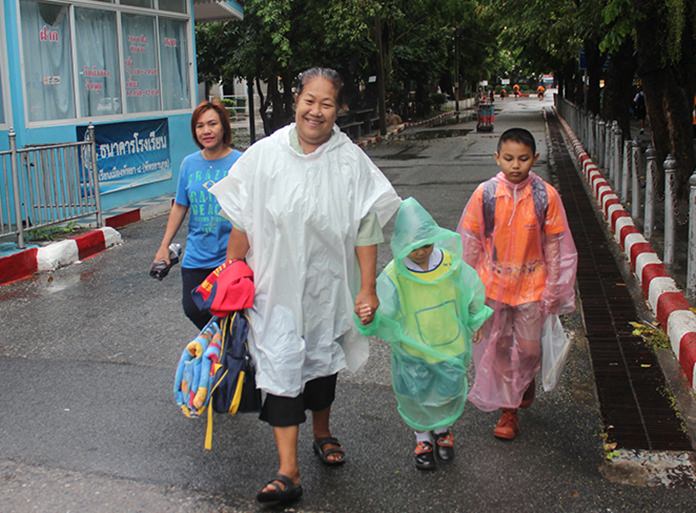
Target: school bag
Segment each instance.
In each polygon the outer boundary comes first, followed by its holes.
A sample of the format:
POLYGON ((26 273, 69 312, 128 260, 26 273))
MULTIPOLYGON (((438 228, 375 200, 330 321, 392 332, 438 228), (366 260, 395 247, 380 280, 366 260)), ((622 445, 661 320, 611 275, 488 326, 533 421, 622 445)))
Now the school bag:
POLYGON ((205 450, 212 450, 213 420, 213 412, 234 415, 241 412, 259 411, 261 406, 261 395, 255 384, 255 372, 252 359, 247 346, 247 338, 249 330, 248 321, 242 311, 237 311, 224 318, 213 317, 197 337, 186 345, 180 359, 174 382, 174 397, 183 414, 190 418, 200 417, 207 409, 207 421, 204 445, 205 450))
MULTIPOLYGON (((493 231, 495 222, 496 194, 498 183, 497 179, 485 181, 483 188, 483 195, 482 199, 483 207, 484 229, 484 234, 486 238, 490 237, 493 231)), ((540 227, 543 227, 545 221, 548 208, 548 192, 544 183, 539 177, 534 177, 531 181, 532 195, 536 216, 540 227)))

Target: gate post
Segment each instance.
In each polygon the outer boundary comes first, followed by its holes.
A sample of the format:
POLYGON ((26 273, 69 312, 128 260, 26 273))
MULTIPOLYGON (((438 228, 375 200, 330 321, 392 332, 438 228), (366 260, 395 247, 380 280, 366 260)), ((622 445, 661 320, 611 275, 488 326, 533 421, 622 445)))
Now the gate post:
POLYGON ((636 140, 632 142, 630 141, 626 148, 627 154, 629 170, 631 177, 631 210, 633 219, 637 220, 640 214, 640 198, 639 175, 638 175, 640 167, 640 143, 636 140))
POLYGON ((103 214, 101 209, 100 192, 99 187, 97 158, 96 145, 96 134, 94 125, 90 122, 87 129, 90 146, 90 152, 92 164, 91 169, 91 178, 94 189, 96 210, 96 221, 98 227, 103 227, 103 214))
POLYGON ((9 147, 11 154, 11 171, 13 191, 13 197, 16 223, 18 236, 17 243, 19 249, 25 249, 24 230, 21 208, 21 204, 17 166, 16 132, 11 126, 8 136, 9 136, 9 147))
POLYGON ((656 162, 656 152, 651 144, 646 151, 646 179, 645 202, 645 207, 643 233, 646 239, 650 240, 653 232, 654 224, 655 181, 657 175, 656 162))
POLYGON ((664 163, 665 179, 665 196, 664 205, 665 209, 664 228, 664 251, 663 260, 665 264, 669 266, 673 264, 674 260, 674 244, 675 230, 674 209, 676 182, 676 160, 669 153, 664 163))
POLYGON ((693 247, 696 242, 696 168, 689 180, 690 189, 689 200, 689 224, 688 247, 687 270, 687 282, 686 286, 688 299, 692 301, 696 298, 696 248, 693 247))

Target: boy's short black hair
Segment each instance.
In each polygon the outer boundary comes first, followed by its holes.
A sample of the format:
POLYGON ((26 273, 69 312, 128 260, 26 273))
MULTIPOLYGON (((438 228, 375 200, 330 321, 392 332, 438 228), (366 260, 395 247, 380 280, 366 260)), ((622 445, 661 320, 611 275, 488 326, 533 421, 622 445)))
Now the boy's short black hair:
POLYGON ((502 133, 498 141, 497 148, 497 152, 500 152, 501 147, 504 142, 511 141, 525 145, 531 148, 534 155, 536 154, 536 145, 534 137, 528 130, 521 128, 511 128, 502 133))

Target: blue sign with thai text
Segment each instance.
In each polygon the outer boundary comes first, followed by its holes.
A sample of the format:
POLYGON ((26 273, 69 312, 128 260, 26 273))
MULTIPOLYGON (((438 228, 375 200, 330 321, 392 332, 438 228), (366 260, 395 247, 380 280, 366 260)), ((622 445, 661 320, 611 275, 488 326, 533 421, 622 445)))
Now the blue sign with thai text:
MULTIPOLYGON (((141 121, 95 125, 96 147, 99 187, 102 194, 168 179, 172 176, 169 142, 168 123, 167 118, 141 121)), ((78 140, 87 140, 87 126, 76 126, 78 140)), ((82 159, 87 162, 91 162, 91 158, 82 159)))

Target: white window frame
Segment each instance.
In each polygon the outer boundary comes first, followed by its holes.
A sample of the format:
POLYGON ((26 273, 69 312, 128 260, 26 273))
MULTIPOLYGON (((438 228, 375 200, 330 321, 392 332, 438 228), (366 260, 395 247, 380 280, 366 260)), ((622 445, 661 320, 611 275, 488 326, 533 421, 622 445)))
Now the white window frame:
MULTIPOLYGON (((10 70, 5 37, 0 37, 0 61, 2 64, 2 75, 0 78, 0 87, 2 91, 2 103, 4 116, 4 120, 0 120, 0 129, 7 130, 13 125, 12 104, 9 76, 10 70)), ((0 2, 0 25, 5 33, 6 28, 5 19, 4 3, 0 2)))
MULTIPOLYGON (((71 32, 71 50, 75 111, 79 116, 59 120, 29 121, 28 110, 29 95, 25 91, 23 95, 24 121, 27 128, 38 128, 86 124, 93 122, 126 121, 157 117, 166 117, 190 113, 195 103, 196 83, 192 72, 194 39, 190 9, 190 2, 186 2, 187 13, 178 13, 170 11, 160 11, 155 8, 144 8, 121 5, 119 0, 114 3, 83 0, 36 0, 68 6, 71 32), (159 17, 181 20, 186 22, 186 31, 188 38, 189 95, 191 106, 183 109, 147 111, 141 112, 127 112, 126 90, 124 68, 123 39, 121 13, 148 15, 155 19, 156 48, 159 73, 160 92, 162 92, 162 76, 159 42, 159 17), (82 116, 78 87, 77 54, 75 44, 74 7, 82 7, 116 12, 118 56, 121 76, 121 97, 122 113, 118 114, 87 116, 82 116)), ((17 13, 19 52, 22 86, 23 90, 26 82, 20 0, 15 0, 17 13)), ((3 87, 8 78, 2 77, 3 87)), ((0 43, 0 50, 4 50, 4 43, 0 43)), ((160 93, 160 105, 164 104, 160 93)), ((154 0, 156 7, 159 0, 154 0)), ((4 117, 8 117, 8 109, 4 117)), ((0 52, 0 58, 4 57, 0 52)))

